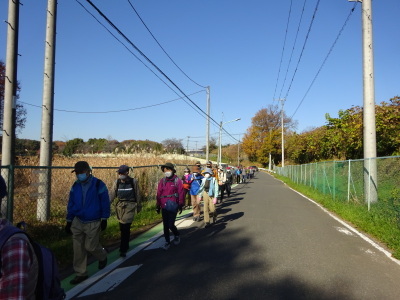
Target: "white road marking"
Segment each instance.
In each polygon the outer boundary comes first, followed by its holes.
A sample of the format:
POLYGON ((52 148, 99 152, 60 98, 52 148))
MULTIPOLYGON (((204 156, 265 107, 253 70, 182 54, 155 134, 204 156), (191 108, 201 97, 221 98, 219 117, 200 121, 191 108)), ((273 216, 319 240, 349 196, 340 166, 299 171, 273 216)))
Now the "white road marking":
POLYGON ((340 223, 354 233, 367 242, 375 248, 383 253, 391 260, 397 264, 400 265, 400 260, 395 259, 390 252, 385 249, 366 236, 362 233, 358 231, 334 215, 329 211, 321 205, 315 201, 309 198, 297 191, 285 184, 287 187, 298 194, 311 202, 316 205, 331 217, 340 223))
POLYGON ((129 266, 131 267, 120 268, 116 269, 92 286, 77 298, 81 297, 110 291, 117 287, 120 284, 128 277, 136 271, 141 265, 129 266))
POLYGON ((335 227, 338 231, 345 234, 349 236, 354 236, 354 234, 352 232, 345 228, 341 227, 335 227))

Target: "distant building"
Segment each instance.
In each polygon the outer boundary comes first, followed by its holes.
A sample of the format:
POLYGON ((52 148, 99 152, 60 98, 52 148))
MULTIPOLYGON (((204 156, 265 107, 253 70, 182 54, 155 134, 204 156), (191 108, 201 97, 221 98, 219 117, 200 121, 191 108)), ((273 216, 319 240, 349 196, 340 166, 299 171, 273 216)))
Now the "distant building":
POLYGON ((195 157, 200 156, 204 156, 205 154, 205 152, 201 150, 188 150, 187 153, 189 156, 193 156, 195 157))

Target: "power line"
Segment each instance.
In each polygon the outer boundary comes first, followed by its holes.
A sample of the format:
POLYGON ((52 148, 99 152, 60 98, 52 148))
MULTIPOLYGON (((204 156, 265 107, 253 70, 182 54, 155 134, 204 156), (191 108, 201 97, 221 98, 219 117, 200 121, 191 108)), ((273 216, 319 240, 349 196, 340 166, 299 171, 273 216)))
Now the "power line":
POLYGON ((291 118, 291 120, 296 113, 301 105, 308 94, 310 90, 320 73, 327 60, 334 48, 338 40, 347 24, 351 16, 355 9, 358 2, 355 2, 354 6, 353 7, 350 11, 346 19, 337 36, 329 50, 319 69, 316 74, 307 90, 304 96, 297 107, 291 118))
POLYGON ((197 85, 203 88, 207 88, 204 86, 199 84, 187 75, 175 62, 166 51, 158 41, 156 38, 145 23, 137 11, 134 7, 130 0, 128 0, 129 3, 132 8, 142 23, 153 38, 162 50, 176 67, 191 81, 197 85))
POLYGON ((291 12, 292 6, 292 0, 291 0, 290 4, 288 17, 285 34, 284 39, 283 47, 282 49, 281 56, 278 73, 276 83, 274 92, 273 99, 275 99, 276 91, 278 84, 282 63, 285 47, 287 37, 288 29, 290 21, 291 12))
POLYGON ((281 88, 280 93, 278 98, 281 99, 281 95, 286 81, 289 69, 292 59, 295 47, 297 43, 297 40, 301 24, 304 12, 305 7, 307 0, 304 0, 304 2, 298 26, 294 42, 291 53, 289 61, 287 67, 284 80, 281 88))
MULTIPOLYGON (((101 111, 76 111, 60 109, 54 109, 54 111, 64 112, 68 113, 89 114, 100 114, 117 113, 131 111, 139 110, 143 109, 162 105, 170 103, 176 101, 180 100, 184 97, 179 97, 181 98, 178 98, 163 102, 155 104, 139 107, 119 110, 101 111)), ((21 101, 18 102, 31 106, 35 107, 42 108, 42 106, 36 105, 21 101)), ((190 96, 197 94, 204 91, 205 90, 201 90, 201 91, 196 92, 189 95, 190 96)))
MULTIPOLYGON (((136 55, 120 40, 102 23, 81 3, 77 0, 75 1, 79 4, 80 4, 83 9, 88 13, 105 29, 120 43, 137 59, 149 70, 160 80, 172 91, 178 96, 180 96, 176 91, 163 80, 136 55)), ((198 112, 200 111, 197 110, 182 97, 181 99, 193 109, 201 116, 204 118, 207 118, 198 112)))
POLYGON ((316 14, 320 1, 321 0, 318 0, 315 8, 314 11, 310 24, 301 52, 293 75, 289 86, 285 96, 284 99, 287 99, 289 93, 293 82, 299 66, 303 53, 309 37, 316 14))
MULTIPOLYGON (((186 100, 184 98, 188 99, 193 105, 207 117, 207 113, 203 111, 200 107, 189 98, 177 85, 154 63, 133 43, 116 25, 112 23, 110 19, 98 8, 93 4, 91 0, 86 0, 107 22, 112 27, 142 56, 159 72, 185 97, 181 99, 183 100, 188 104, 186 100)), ((217 123, 211 116, 209 116, 210 120, 211 120, 216 124, 218 125, 218 121, 217 123)))

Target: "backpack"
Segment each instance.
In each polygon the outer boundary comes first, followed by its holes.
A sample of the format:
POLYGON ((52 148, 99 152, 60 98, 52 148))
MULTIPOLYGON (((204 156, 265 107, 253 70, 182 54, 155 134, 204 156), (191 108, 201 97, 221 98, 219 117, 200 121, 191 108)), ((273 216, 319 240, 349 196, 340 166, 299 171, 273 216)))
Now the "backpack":
POLYGON ((36 285, 35 292, 36 299, 51 300, 65 299, 65 294, 64 289, 61 288, 61 284, 57 265, 55 257, 51 250, 39 244, 32 240, 30 236, 26 233, 18 228, 13 226, 6 226, 1 230, 0 243, 0 250, 8 239, 15 234, 23 234, 27 236, 37 258, 38 264, 38 281, 36 285))
MULTIPOLYGON (((117 195, 119 187, 119 186, 122 182, 121 179, 117 179, 116 189, 115 191, 115 195, 117 195)), ((134 192, 135 195, 135 191, 134 182, 133 178, 130 178, 130 180, 126 182, 130 184, 134 192)))

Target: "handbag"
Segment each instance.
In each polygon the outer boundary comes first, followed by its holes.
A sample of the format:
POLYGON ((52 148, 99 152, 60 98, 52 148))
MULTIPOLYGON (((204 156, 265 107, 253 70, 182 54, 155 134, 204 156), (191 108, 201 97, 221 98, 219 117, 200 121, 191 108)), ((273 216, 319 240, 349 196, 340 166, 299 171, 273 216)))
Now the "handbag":
POLYGON ((168 199, 166 203, 165 202, 165 206, 164 209, 170 212, 173 212, 174 213, 178 211, 178 203, 175 201, 168 199))

